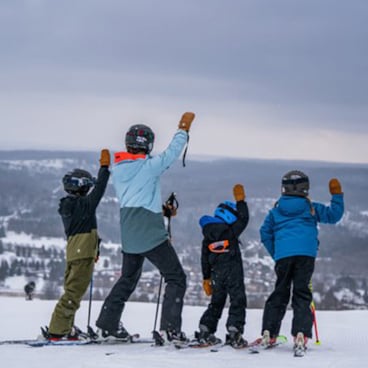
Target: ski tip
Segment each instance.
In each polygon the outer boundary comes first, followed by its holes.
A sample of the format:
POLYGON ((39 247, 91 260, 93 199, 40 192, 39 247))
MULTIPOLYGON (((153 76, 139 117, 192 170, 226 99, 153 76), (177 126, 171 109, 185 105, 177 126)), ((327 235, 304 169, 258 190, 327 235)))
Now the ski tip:
POLYGON ((277 342, 282 343, 286 343, 288 340, 286 336, 284 335, 278 335, 277 338, 277 342))
POLYGON ((42 341, 36 342, 37 341, 33 342, 28 342, 27 345, 31 347, 43 347, 49 343, 45 342, 40 342, 42 341))

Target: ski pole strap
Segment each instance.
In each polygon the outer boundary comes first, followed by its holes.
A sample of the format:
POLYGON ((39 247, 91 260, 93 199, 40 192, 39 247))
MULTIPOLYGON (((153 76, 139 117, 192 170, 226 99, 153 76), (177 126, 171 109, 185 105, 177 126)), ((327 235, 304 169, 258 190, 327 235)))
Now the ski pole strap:
POLYGON ((216 253, 224 253, 229 252, 229 249, 227 249, 229 246, 229 240, 224 240, 220 241, 214 242, 208 245, 208 248, 211 252, 216 253))
POLYGON ((182 161, 183 167, 185 167, 186 166, 185 161, 186 156, 188 148, 189 140, 189 133, 188 133, 186 146, 184 151, 182 161))

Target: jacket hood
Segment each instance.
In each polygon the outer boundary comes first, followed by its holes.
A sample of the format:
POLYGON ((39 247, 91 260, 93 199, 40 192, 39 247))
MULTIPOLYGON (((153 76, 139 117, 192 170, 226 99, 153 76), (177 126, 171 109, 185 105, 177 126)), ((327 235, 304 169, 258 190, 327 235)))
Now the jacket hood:
POLYGON ((202 228, 208 224, 214 223, 218 224, 219 223, 223 223, 225 222, 221 219, 217 217, 213 217, 208 215, 205 215, 200 218, 199 223, 201 227, 202 228))
POLYGON ((227 224, 221 219, 207 215, 200 218, 200 224, 202 228, 202 232, 205 238, 209 239, 211 241, 215 241, 221 238, 221 234, 229 229, 229 225, 227 224))
POLYGON ((277 208, 281 215, 288 216, 294 216, 299 215, 306 211, 310 212, 311 208, 311 204, 309 200, 307 198, 294 196, 288 196, 284 195, 279 199, 278 203, 277 208))

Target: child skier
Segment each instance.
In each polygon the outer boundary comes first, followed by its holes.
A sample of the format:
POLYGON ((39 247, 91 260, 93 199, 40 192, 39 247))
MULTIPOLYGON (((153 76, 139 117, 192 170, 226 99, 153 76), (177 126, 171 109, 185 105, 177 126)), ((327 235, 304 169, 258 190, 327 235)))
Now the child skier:
POLYGON ((262 329, 263 339, 263 344, 267 346, 273 344, 280 331, 281 323, 288 305, 292 286, 292 302, 293 316, 291 332, 294 337, 295 344, 294 348, 305 351, 307 339, 312 337, 313 316, 311 310, 312 294, 309 286, 312 276, 319 245, 318 236, 318 223, 327 223, 334 224, 340 220, 344 211, 343 193, 339 181, 332 178, 329 183, 329 190, 332 196, 329 206, 311 201, 308 197, 309 187, 309 177, 302 172, 294 170, 285 174, 282 179, 282 195, 265 219, 260 231, 261 240, 269 253, 275 261, 275 271, 277 278, 275 288, 267 300, 264 308, 262 329))
POLYGON ((228 333, 226 337, 226 343, 234 347, 241 347, 247 344, 243 337, 247 302, 244 283, 244 275, 242 259, 239 244, 239 237, 246 227, 249 219, 248 207, 245 201, 245 193, 242 185, 238 184, 233 187, 233 192, 236 203, 226 201, 218 206, 214 213, 214 217, 205 215, 199 221, 203 233, 202 252, 201 259, 203 279, 203 288, 207 296, 211 296, 211 302, 199 321, 199 332, 194 333, 200 344, 215 344, 221 341, 214 335, 217 329, 218 323, 225 305, 227 294, 230 298, 230 306, 226 326, 228 333))
POLYGON ((78 339, 80 330, 73 326, 75 314, 79 307, 82 298, 86 291, 91 280, 95 262, 98 258, 99 244, 99 239, 97 231, 96 209, 105 191, 109 178, 110 152, 105 149, 101 151, 100 164, 97 181, 93 179, 90 173, 81 169, 74 169, 63 177, 64 190, 69 194, 60 200, 59 213, 62 219, 67 238, 66 259, 66 266, 64 282, 64 292, 54 309, 46 337, 51 340, 69 339, 74 340, 78 339), (88 194, 93 185, 93 190, 88 194))

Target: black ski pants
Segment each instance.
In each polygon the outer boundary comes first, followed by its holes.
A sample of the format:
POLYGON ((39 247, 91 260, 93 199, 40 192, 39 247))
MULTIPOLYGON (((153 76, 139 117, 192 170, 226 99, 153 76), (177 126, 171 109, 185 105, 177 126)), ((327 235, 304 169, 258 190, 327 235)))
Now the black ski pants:
POLYGON ((226 324, 227 330, 230 327, 236 327, 239 332, 243 333, 244 329, 246 313, 247 302, 244 281, 244 273, 241 257, 236 257, 232 261, 220 263, 214 266, 211 273, 212 291, 211 301, 201 318, 199 324, 207 327, 210 333, 215 333, 224 308, 227 297, 229 294, 229 302, 230 302, 226 324))
POLYGON ((113 287, 105 300, 95 325, 104 330, 111 331, 115 331, 118 327, 121 316, 126 302, 135 289, 140 278, 142 271, 143 263, 146 258, 154 265, 158 268, 166 284, 162 305, 160 330, 170 330, 181 331, 182 318, 183 300, 186 289, 186 276, 176 253, 174 249, 168 241, 149 251, 141 254, 131 254, 123 253, 123 257, 122 272, 120 277, 113 287))
POLYGON ((313 317, 311 309, 312 293, 309 286, 314 270, 315 258, 306 256, 293 256, 278 260, 275 266, 275 270, 277 278, 275 288, 267 300, 264 309, 262 331, 269 330, 271 337, 275 337, 279 334, 282 320, 286 312, 290 297, 292 286, 292 300, 291 305, 293 312, 293 317, 291 331, 292 335, 296 336, 298 332, 302 332, 308 338, 312 338, 313 317))

